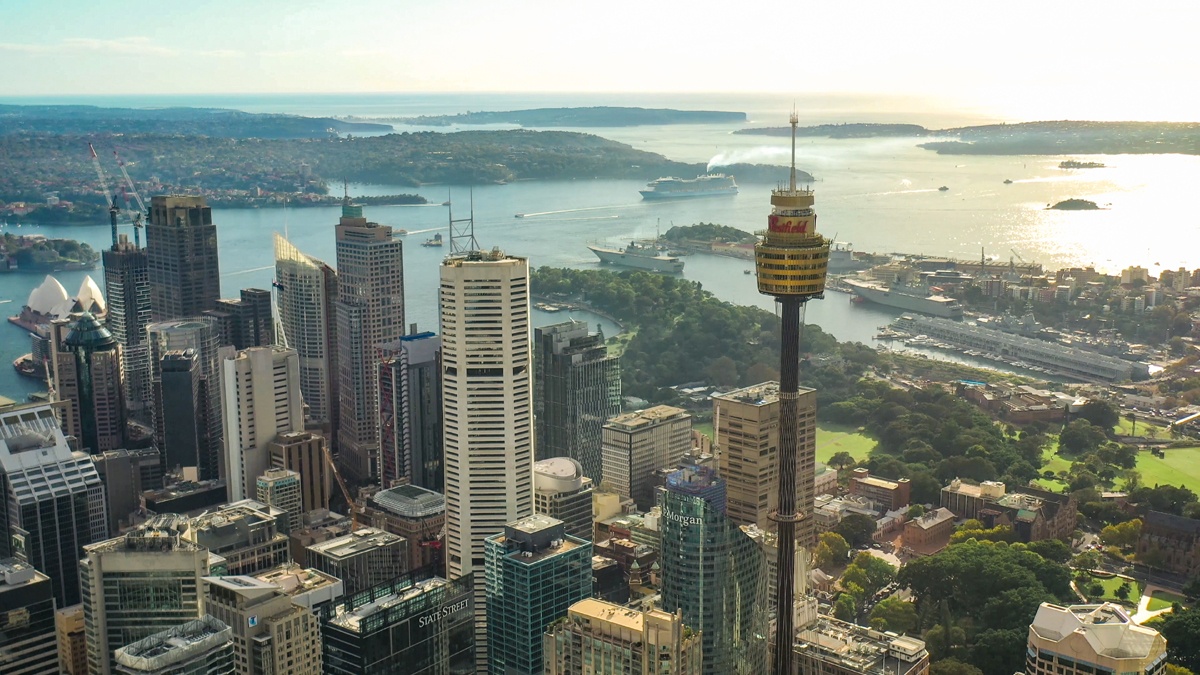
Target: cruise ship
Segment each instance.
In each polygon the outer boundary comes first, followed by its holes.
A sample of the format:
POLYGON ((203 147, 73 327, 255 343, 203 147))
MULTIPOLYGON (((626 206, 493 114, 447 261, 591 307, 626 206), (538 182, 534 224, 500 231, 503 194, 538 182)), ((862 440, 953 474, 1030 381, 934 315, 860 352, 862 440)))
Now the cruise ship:
POLYGON ((706 174, 693 179, 683 179, 675 177, 662 177, 647 184, 647 189, 639 191, 643 198, 648 200, 733 195, 738 194, 738 188, 732 176, 727 176, 723 174, 706 174))
POLYGON ((681 273, 685 263, 677 257, 663 254, 655 242, 651 241, 632 241, 626 248, 616 248, 594 245, 588 245, 589 249, 598 257, 601 262, 611 264, 664 273, 681 273))
POLYGON ((898 285, 890 287, 856 279, 845 279, 845 283, 859 298, 887 306, 948 319, 961 319, 963 315, 963 308, 960 302, 954 298, 938 295, 931 295, 921 288, 898 285))

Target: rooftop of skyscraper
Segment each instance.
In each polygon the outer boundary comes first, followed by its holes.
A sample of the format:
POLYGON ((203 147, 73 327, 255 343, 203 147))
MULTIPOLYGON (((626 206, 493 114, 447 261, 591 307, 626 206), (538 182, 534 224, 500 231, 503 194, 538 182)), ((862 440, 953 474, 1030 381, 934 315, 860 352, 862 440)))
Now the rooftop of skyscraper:
POLYGON ((315 569, 306 569, 295 563, 289 562, 253 575, 257 580, 274 585, 286 594, 294 596, 329 588, 338 587, 337 595, 340 595, 341 580, 315 569))
POLYGON ((182 537, 189 527, 189 519, 185 516, 174 514, 154 515, 128 532, 118 537, 86 546, 85 551, 92 553, 110 552, 122 550, 133 551, 195 551, 202 550, 201 546, 182 537))
POLYGON ((1135 624, 1123 608, 1113 603, 1061 606, 1044 602, 1039 608, 1030 629, 1031 633, 1045 640, 1058 642, 1073 634, 1083 635, 1095 654, 1116 658, 1142 658, 1149 655, 1161 638, 1157 631, 1135 624))
POLYGON ((369 550, 391 546, 404 541, 404 537, 370 527, 364 527, 349 534, 310 546, 310 550, 335 560, 353 557, 369 550))
POLYGON ((687 415, 687 411, 681 408, 664 405, 660 405, 642 410, 627 413, 611 418, 605 426, 615 426, 627 429, 634 429, 687 415))
POLYGON ((751 403, 757 405, 766 405, 778 401, 779 383, 776 381, 769 381, 737 389, 721 394, 713 394, 712 398, 721 400, 736 401, 742 403, 751 403))
MULTIPOLYGON (((348 602, 337 606, 328 622, 333 625, 352 631, 359 632, 374 623, 367 620, 378 614, 406 604, 436 589, 453 585, 460 582, 451 582, 438 576, 413 583, 403 581, 389 586, 379 587, 370 591, 371 595, 369 601, 356 606, 348 602)), ((360 593, 354 599, 361 598, 364 594, 360 593)), ((469 604, 464 602, 463 609, 469 604)))
POLYGON ((852 672, 864 675, 904 675, 928 657, 924 641, 890 632, 882 632, 826 616, 820 616, 815 623, 798 629, 796 633, 795 653, 826 663, 833 664, 845 669, 837 672, 852 672))
POLYGON ((232 632, 229 626, 211 616, 207 616, 155 634, 118 649, 115 654, 116 663, 129 668, 142 671, 157 671, 171 665, 200 655, 216 646, 231 640, 232 632))
POLYGON ((410 484, 395 487, 385 490, 381 490, 372 496, 372 502, 377 507, 400 516, 410 518, 423 518, 445 512, 445 497, 440 493, 410 484))
POLYGON ((31 565, 13 558, 0 559, 0 592, 6 587, 13 587, 30 582, 36 579, 47 580, 48 577, 34 569, 31 565))

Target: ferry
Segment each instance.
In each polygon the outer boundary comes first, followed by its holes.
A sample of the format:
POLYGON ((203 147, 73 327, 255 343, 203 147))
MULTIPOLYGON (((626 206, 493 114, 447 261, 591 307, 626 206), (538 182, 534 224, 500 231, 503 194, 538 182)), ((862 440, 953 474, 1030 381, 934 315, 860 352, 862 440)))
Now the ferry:
POLYGON ((424 247, 441 247, 443 244, 443 239, 441 233, 435 233, 433 237, 420 244, 424 247))
POLYGON ((683 179, 675 177, 662 177, 647 184, 647 189, 639 191, 643 199, 651 200, 736 195, 739 191, 733 177, 722 174, 705 174, 692 179, 683 179))

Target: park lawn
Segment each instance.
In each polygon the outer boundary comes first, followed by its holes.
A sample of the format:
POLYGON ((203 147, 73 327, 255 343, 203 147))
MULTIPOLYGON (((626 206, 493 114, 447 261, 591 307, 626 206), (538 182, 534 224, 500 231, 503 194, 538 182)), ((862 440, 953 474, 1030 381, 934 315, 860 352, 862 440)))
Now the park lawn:
MULTIPOLYGON (((1047 446, 1045 453, 1046 459, 1045 464, 1039 469, 1039 473, 1050 471, 1056 474, 1061 471, 1069 471, 1072 461, 1054 452, 1057 448, 1057 441, 1047 446)), ((1040 488, 1056 492, 1062 492, 1066 490, 1067 486, 1064 482, 1056 479, 1050 480, 1043 478, 1038 478, 1033 482, 1040 488)))
POLYGON ((1132 581, 1119 577, 1105 578, 1093 577, 1092 581, 1100 583, 1104 589, 1104 595, 1100 597, 1093 597, 1089 596, 1089 600, 1095 602, 1107 601, 1118 602, 1124 602, 1132 604, 1137 604, 1141 596, 1144 584, 1136 581, 1132 581), (1115 595, 1118 588, 1129 581, 1131 587, 1128 600, 1122 601, 1115 595))
POLYGON ((706 421, 708 422, 693 423, 692 429, 714 440, 714 425, 712 421, 706 421))
POLYGON ((1175 603, 1185 604, 1186 600, 1181 596, 1162 590, 1156 590, 1151 593, 1151 597, 1147 605, 1148 611, 1156 611, 1169 608, 1175 603))
POLYGON ((817 429, 817 462, 826 463, 835 454, 842 451, 848 452, 855 460, 860 461, 867 459, 872 449, 877 445, 877 441, 863 433, 854 427, 829 423, 819 423, 817 429))
POLYGON ((1169 448, 1164 450, 1165 459, 1156 458, 1148 451, 1139 452, 1136 467, 1141 476, 1141 481, 1144 486, 1167 485, 1183 486, 1195 491, 1200 491, 1200 447, 1189 447, 1185 448, 1169 448))
POLYGON ((1123 436, 1131 436, 1147 438, 1169 438, 1169 433, 1166 427, 1138 420, 1135 434, 1134 424, 1124 417, 1121 417, 1116 428, 1116 434, 1123 436), (1154 434, 1149 432, 1150 428, 1154 430, 1154 434))

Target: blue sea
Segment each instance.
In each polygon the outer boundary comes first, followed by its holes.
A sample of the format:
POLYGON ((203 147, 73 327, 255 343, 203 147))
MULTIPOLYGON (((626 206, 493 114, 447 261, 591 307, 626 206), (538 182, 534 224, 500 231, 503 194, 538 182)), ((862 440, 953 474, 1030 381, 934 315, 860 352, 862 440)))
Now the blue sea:
MULTIPOLYGON (((1040 262, 1048 268, 1093 264, 1109 273, 1134 264, 1156 270, 1200 267, 1200 225, 1187 197, 1200 179, 1200 157, 1176 155, 1086 157, 1107 164, 1106 169, 1060 170, 1060 156, 940 156, 917 147, 921 138, 854 139, 800 139, 797 164, 814 175, 820 231, 860 250, 1040 262), (1087 198, 1109 208, 1090 212, 1046 211, 1046 205, 1071 197, 1087 198)), ((587 242, 617 243, 687 223, 716 222, 751 231, 765 228, 771 184, 741 182, 736 197, 670 202, 643 202, 637 194, 643 183, 629 180, 529 181, 473 188, 476 235, 482 245, 529 257, 532 265, 597 267, 587 242)), ((468 94, 332 94, 308 95, 0 99, 8 103, 66 103, 140 107, 185 106, 229 107, 248 111, 381 119, 414 115, 559 106, 616 105, 743 111, 755 126, 783 126, 794 104, 791 98, 771 95, 468 94)), ((233 296, 244 287, 269 288, 273 272, 272 231, 283 232, 304 251, 333 263, 335 208, 231 209, 216 211, 224 295, 233 296)), ((742 125, 689 125, 571 130, 593 133, 681 161, 787 163, 787 139, 730 134, 742 125)), ((802 124, 849 122, 906 122, 937 128, 1000 121, 981 111, 920 99, 823 96, 794 101, 802 124)), ((447 226, 448 208, 440 206, 366 208, 369 218, 408 230, 405 246, 406 320, 436 330, 436 267, 445 251, 418 245, 447 226)), ((697 280, 724 300, 773 308, 771 302, 756 293, 749 261, 695 254, 686 258, 685 278, 697 280)), ((849 304, 847 296, 830 292, 825 300, 809 304, 808 319, 841 339, 866 341, 896 313, 880 308, 849 304)), ((23 330, 7 324, 0 326, 0 394, 19 399, 45 385, 18 378, 6 364, 30 348, 23 330)), ((0 311, 15 315, 42 276, 10 273, 0 277, 0 311)), ((92 227, 5 227, 6 231, 75 238, 102 249, 110 239, 106 222, 92 227)), ((470 210, 470 186, 435 185, 414 190, 438 205, 451 197, 456 219, 470 210)), ((415 191, 407 186, 350 185, 351 194, 364 195, 415 191)), ((85 273, 64 273, 58 277, 70 293, 78 288, 85 273)), ((562 319, 564 314, 535 313, 540 324, 562 319)), ((101 269, 91 274, 102 284, 101 269)))

